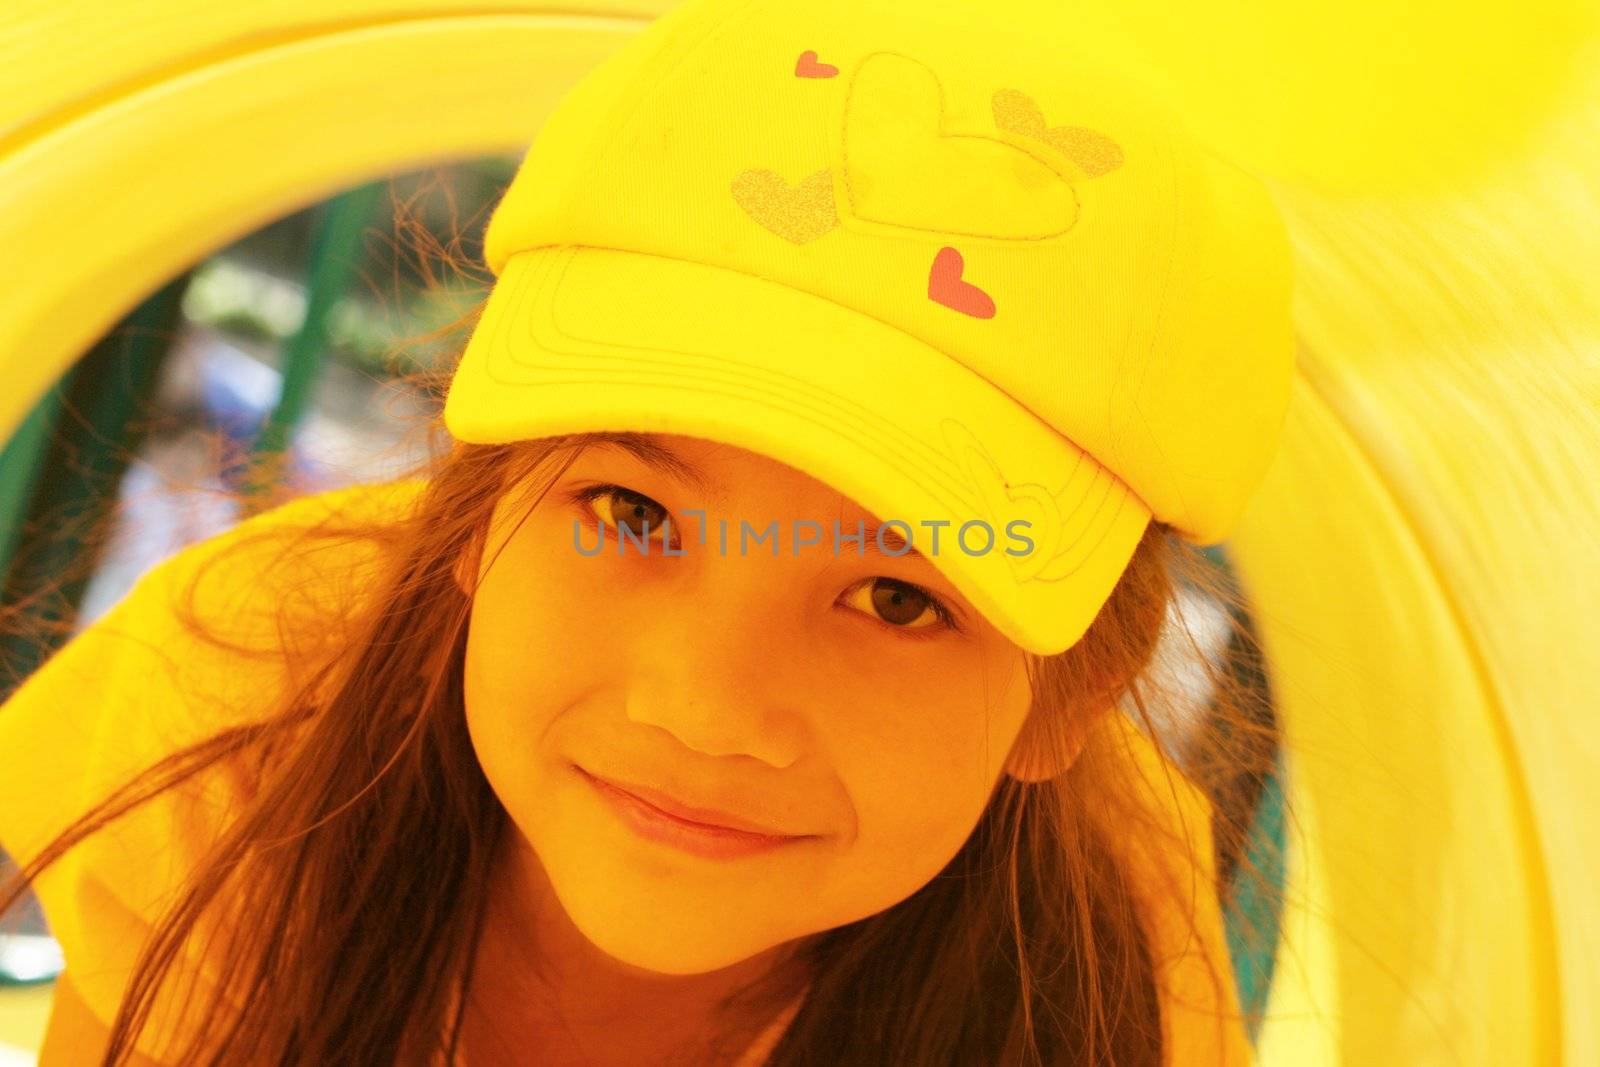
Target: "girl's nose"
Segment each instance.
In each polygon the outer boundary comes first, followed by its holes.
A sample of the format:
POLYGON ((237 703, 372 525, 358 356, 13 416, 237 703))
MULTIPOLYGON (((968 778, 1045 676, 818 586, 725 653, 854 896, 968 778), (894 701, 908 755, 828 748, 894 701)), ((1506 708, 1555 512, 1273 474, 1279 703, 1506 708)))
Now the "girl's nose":
POLYGON ((797 760, 804 728, 802 705, 818 695, 795 676, 797 634, 791 610, 786 622, 772 608, 770 592, 731 593, 725 589, 718 595, 704 589, 701 595, 679 600, 675 610, 654 611, 634 626, 625 689, 629 719, 671 732, 684 746, 712 756, 748 756, 781 768, 797 760))

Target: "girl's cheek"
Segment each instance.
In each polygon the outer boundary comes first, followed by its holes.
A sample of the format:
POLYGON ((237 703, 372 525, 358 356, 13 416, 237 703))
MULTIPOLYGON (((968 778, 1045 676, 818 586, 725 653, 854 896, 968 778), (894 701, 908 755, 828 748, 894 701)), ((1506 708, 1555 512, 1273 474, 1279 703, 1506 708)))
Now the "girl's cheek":
POLYGON ((1026 692, 971 694, 956 678, 946 678, 940 690, 921 693, 923 699, 876 710, 895 719, 893 726, 870 741, 858 734, 857 743, 842 746, 841 778, 846 782, 860 823, 860 839, 852 845, 851 863, 861 865, 862 891, 890 907, 935 876, 956 854, 974 830, 993 791, 1027 708, 1026 692))
POLYGON ((561 652, 618 625, 618 619, 627 617, 628 582, 616 572, 625 561, 604 556, 591 558, 580 556, 572 544, 570 530, 557 529, 561 524, 548 519, 539 522, 537 513, 506 546, 486 577, 480 597, 486 600, 486 623, 518 633, 525 649, 533 655, 561 652))
POLYGON ((849 787, 857 821, 855 837, 845 842, 836 862, 827 865, 826 884, 818 898, 831 926, 856 921, 902 902, 932 880, 961 849, 981 813, 983 797, 971 801, 942 786, 930 787, 926 772, 907 763, 888 773, 880 763, 875 772, 864 768, 849 787))

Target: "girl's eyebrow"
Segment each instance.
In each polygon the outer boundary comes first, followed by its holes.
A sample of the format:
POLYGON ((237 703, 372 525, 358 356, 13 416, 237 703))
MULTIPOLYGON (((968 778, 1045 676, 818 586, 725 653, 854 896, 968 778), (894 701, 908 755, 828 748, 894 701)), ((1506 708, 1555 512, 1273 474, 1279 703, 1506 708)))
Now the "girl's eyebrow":
POLYGON ((653 435, 635 432, 595 432, 584 435, 593 444, 619 448, 642 462, 667 474, 686 484, 703 497, 720 504, 724 497, 715 479, 699 465, 683 457, 653 435))
POLYGON ((916 547, 908 545, 904 537, 899 530, 887 524, 879 524, 864 522, 862 547, 864 553, 884 555, 890 558, 910 558, 927 563, 926 557, 916 547), (880 532, 884 548, 879 548, 880 532))
MULTIPOLYGON (((644 433, 610 431, 585 434, 588 441, 598 446, 613 446, 625 451, 647 465, 662 471, 688 485, 703 496, 713 499, 720 507, 725 499, 713 477, 700 466, 684 457, 653 435, 644 433)), ((922 562, 928 562, 926 556, 913 546, 907 546, 903 537, 897 529, 862 519, 864 527, 861 553, 910 558, 922 562), (884 552, 878 545, 878 530, 883 529, 882 543, 893 552, 884 552)))

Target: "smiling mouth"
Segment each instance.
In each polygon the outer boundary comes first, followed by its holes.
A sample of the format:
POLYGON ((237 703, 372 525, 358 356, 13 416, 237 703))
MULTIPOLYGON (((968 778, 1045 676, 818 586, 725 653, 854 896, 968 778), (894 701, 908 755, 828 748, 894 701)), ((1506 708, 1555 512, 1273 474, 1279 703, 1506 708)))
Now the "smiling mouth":
POLYGON ((807 839, 812 835, 772 835, 688 820, 660 808, 648 801, 574 765, 580 774, 619 817, 641 837, 707 858, 728 859, 766 852, 807 839))
POLYGON ((762 837, 783 838, 809 836, 772 829, 730 813, 686 805, 670 795, 657 790, 627 782, 604 778, 574 764, 580 772, 613 789, 627 794, 662 813, 684 823, 700 827, 736 832, 762 837))

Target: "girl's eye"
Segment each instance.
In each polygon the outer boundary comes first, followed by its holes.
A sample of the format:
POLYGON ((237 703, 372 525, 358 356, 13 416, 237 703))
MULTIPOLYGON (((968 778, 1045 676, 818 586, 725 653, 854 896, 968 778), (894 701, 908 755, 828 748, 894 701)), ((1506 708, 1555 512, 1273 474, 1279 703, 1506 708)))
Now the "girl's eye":
MULTIPOLYGON (((880 575, 858 583, 849 594, 850 606, 879 618, 892 628, 898 636, 914 639, 927 639, 942 630, 959 630, 952 612, 935 594, 913 583, 880 575)), ((592 525, 603 523, 614 528, 620 541, 625 528, 630 539, 637 542, 665 531, 670 514, 663 506, 647 496, 616 484, 605 483, 585 488, 573 493, 571 499, 587 509, 594 518, 592 525)))
POLYGON ((934 636, 938 630, 957 630, 952 612, 932 593, 912 583, 888 577, 877 577, 868 579, 856 586, 851 595, 852 604, 877 615, 895 629, 897 635, 913 639, 923 639, 934 636), (928 620, 919 625, 910 625, 920 619, 928 620))
POLYGON ((622 531, 626 529, 628 538, 635 544, 647 539, 661 543, 656 534, 665 532, 670 514, 664 507, 647 496, 614 484, 602 484, 583 489, 574 495, 573 499, 597 514, 599 520, 615 528, 619 541, 624 535, 622 531))

